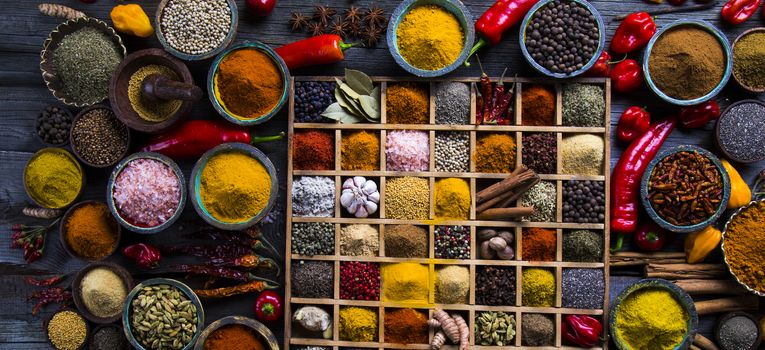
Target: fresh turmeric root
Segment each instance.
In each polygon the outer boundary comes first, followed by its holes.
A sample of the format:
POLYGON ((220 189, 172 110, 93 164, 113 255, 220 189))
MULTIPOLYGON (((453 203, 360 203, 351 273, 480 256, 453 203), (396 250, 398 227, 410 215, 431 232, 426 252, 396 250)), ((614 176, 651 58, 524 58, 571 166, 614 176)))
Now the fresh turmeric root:
POLYGON ((442 348, 446 341, 446 337, 443 331, 438 331, 434 336, 434 337, 431 343, 431 349, 434 350, 438 350, 442 348))
POLYGON ((43 3, 38 5, 39 11, 44 15, 52 17, 60 17, 69 20, 83 17, 87 17, 83 12, 79 11, 67 6, 58 4, 43 3))
POLYGON ((460 336, 459 344, 459 350, 470 350, 469 339, 470 331, 468 326, 465 320, 461 316, 457 314, 453 314, 452 317, 459 329, 459 338, 460 336))
POLYGON ((442 329, 448 338, 455 343, 460 342, 460 331, 458 326, 454 319, 448 315, 448 313, 442 310, 438 309, 433 313, 433 318, 437 320, 440 324, 442 329))

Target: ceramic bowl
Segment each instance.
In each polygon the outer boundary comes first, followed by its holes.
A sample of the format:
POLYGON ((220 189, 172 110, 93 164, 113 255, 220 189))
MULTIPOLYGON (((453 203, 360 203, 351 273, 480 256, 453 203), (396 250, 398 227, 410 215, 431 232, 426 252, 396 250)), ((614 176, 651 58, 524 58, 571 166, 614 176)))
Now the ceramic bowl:
POLYGON ((257 125, 265 122, 269 120, 279 112, 285 105, 289 95, 289 88, 290 74, 286 64, 276 52, 266 44, 257 41, 253 42, 247 42, 234 46, 217 56, 211 65, 208 73, 207 86, 208 95, 211 102, 216 111, 227 120, 238 125, 249 126, 257 125), (222 60, 229 54, 234 51, 240 49, 257 49, 271 58, 280 71, 283 88, 281 98, 271 111, 257 118, 242 119, 232 113, 226 108, 218 97, 218 90, 216 84, 216 75, 222 60))
MULTIPOLYGON (((124 335, 124 333, 121 326, 117 324, 103 324, 95 327, 91 333, 88 339, 89 348, 96 346, 94 345, 95 339, 94 341, 95 336, 101 329, 106 328, 114 328, 120 335, 124 335)), ((109 350, 129 350, 130 346, 125 338, 125 346, 121 348, 113 349, 109 350)))
MULTIPOLYGON (((765 160, 765 157, 747 160, 743 159, 739 159, 738 157, 734 156, 722 145, 720 135, 721 131, 720 128, 723 120, 727 117, 730 110, 735 107, 742 104, 753 103, 759 104, 765 108, 765 103, 757 99, 748 99, 746 100, 741 100, 731 104, 722 112, 720 118, 715 124, 715 138, 719 149, 720 149, 727 159, 740 163, 755 163, 760 161, 765 160)), ((760 118, 765 118, 765 115, 761 115, 760 118)), ((765 136, 761 134, 761 138, 765 136)))
MULTIPOLYGON (((755 94, 759 94, 765 92, 765 88, 758 89, 751 87, 747 86, 737 74, 735 70, 733 70, 732 73, 733 78, 740 87, 748 92, 755 94)), ((732 54, 735 50, 736 46, 741 39, 746 36, 753 33, 765 33, 765 27, 758 27, 747 30, 740 35, 736 38, 732 45, 732 54)), ((731 54, 733 58, 735 64, 735 55, 731 54)))
POLYGON ((659 97, 670 104, 685 106, 695 105, 709 100, 715 97, 726 85, 731 75, 732 69, 732 58, 730 45, 724 34, 717 28, 710 23, 703 20, 694 20, 685 19, 678 20, 660 29, 652 38, 645 49, 642 66, 645 80, 650 89, 659 97), (722 79, 713 90, 705 95, 695 99, 687 100, 682 100, 671 97, 660 90, 656 85, 652 79, 649 67, 649 63, 650 57, 653 47, 658 39, 669 30, 681 26, 693 26, 705 30, 717 38, 722 46, 725 57, 725 67, 722 79))
POLYGON ((226 0, 231 11, 231 25, 228 34, 224 39, 217 47, 210 51, 202 54, 190 54, 179 51, 170 45, 166 40, 160 24, 164 10, 170 0, 161 0, 158 5, 155 17, 155 32, 158 40, 164 49, 165 50, 174 56, 186 61, 195 61, 204 60, 216 56, 230 45, 235 39, 237 32, 239 15, 237 6, 235 0, 226 0))
POLYGON ((122 226, 130 231, 141 234, 155 234, 164 230, 173 224, 181 215, 185 206, 187 193, 186 195, 185 179, 182 172, 176 163, 170 158, 160 154, 151 152, 140 152, 131 155, 121 161, 113 170, 109 178, 107 188, 107 203, 110 210, 116 219, 122 226), (115 182, 117 177, 131 161, 142 158, 154 159, 161 162, 171 167, 178 178, 180 193, 180 200, 177 208, 171 217, 162 224, 152 227, 137 226, 121 216, 117 208, 112 194, 114 190, 115 182))
POLYGON ((116 244, 109 253, 102 257, 97 259, 90 259, 79 256, 68 244, 66 238, 67 231, 66 224, 72 214, 76 209, 86 205, 101 204, 108 207, 106 203, 99 201, 89 200, 80 202, 70 207, 62 217, 59 226, 59 236, 61 244, 67 253, 74 258, 92 262, 102 261, 114 254, 118 247, 121 236, 122 227, 117 222, 110 212, 107 214, 111 217, 111 222, 116 233, 116 244))
POLYGON ((129 272, 122 267, 113 263, 103 262, 98 262, 87 265, 76 274, 72 283, 72 294, 74 302, 77 308, 86 319, 97 324, 108 324, 113 323, 121 318, 122 312, 121 312, 109 317, 102 317, 95 315, 89 311, 85 304, 81 295, 81 287, 82 281, 86 274, 91 271, 98 268, 105 268, 117 274, 124 283, 127 291, 133 290, 134 284, 133 280, 129 272))
POLYGON ((47 343, 49 344, 51 349, 57 349, 56 348, 51 341, 48 332, 48 326, 53 317, 57 314, 64 311, 70 311, 75 313, 82 317, 85 322, 86 328, 86 336, 81 346, 75 350, 85 350, 88 344, 88 339, 92 332, 91 327, 81 313, 77 310, 70 308, 64 308, 54 312, 54 313, 44 319, 43 324, 43 328, 45 332, 46 336, 47 343))
POLYGON ((739 350, 754 350, 758 349, 761 343, 762 339, 762 334, 763 330, 759 327, 759 323, 757 319, 750 314, 745 312, 737 311, 735 312, 730 312, 720 317, 715 328, 714 334, 715 338, 717 344, 723 344, 723 340, 721 338, 720 332, 723 324, 729 320, 735 317, 744 317, 752 321, 756 325, 757 333, 756 339, 752 346, 748 348, 743 348, 739 350))
POLYGON ((696 334, 698 325, 698 315, 693 301, 687 293, 669 281, 661 279, 644 279, 635 283, 628 287, 618 295, 611 307, 609 315, 609 327, 611 338, 619 350, 632 350, 629 346, 618 334, 618 328, 616 324, 616 317, 622 302, 630 295, 635 292, 643 289, 656 288, 665 290, 671 293, 674 297, 682 306, 689 316, 687 327, 687 331, 681 343, 677 345, 674 349, 679 350, 688 349, 692 343, 696 334))
POLYGON ((475 29, 472 15, 465 5, 460 0, 405 0, 396 7, 391 16, 388 24, 386 36, 389 50, 396 63, 409 73, 421 77, 436 77, 445 75, 453 71, 463 64, 468 57, 475 38, 475 29), (407 13, 412 9, 422 5, 437 5, 454 15, 459 22, 463 30, 464 36, 464 47, 455 61, 446 67, 436 70, 425 70, 414 67, 404 59, 399 50, 397 40, 397 30, 399 25, 407 13))
POLYGON ((46 208, 55 209, 62 209, 74 203, 82 194, 86 184, 86 176, 83 168, 76 158, 64 148, 48 147, 49 148, 44 148, 36 152, 25 165, 23 179, 24 177, 24 186, 27 196, 35 205, 46 208), (27 181, 26 180, 28 167, 32 160, 38 156, 47 152, 52 152, 57 153, 69 158, 77 166, 82 178, 80 190, 72 201, 60 207, 54 208, 44 205, 37 200, 32 194, 27 181))
MULTIPOLYGON (((68 136, 71 129, 71 124, 69 130, 68 130, 65 138, 63 143, 59 144, 55 144, 47 142, 41 137, 37 131, 37 125, 38 121, 42 118, 42 112, 45 110, 41 110, 35 121, 35 130, 34 134, 40 142, 49 147, 63 147, 69 144, 69 138, 68 136)), ((71 121, 73 122, 74 116, 70 110, 62 105, 57 105, 56 104, 49 106, 45 107, 56 107, 60 109, 64 113, 68 115, 71 121)))
POLYGON ((205 350, 204 344, 208 337, 215 331, 220 328, 231 325, 242 325, 251 329, 254 333, 258 335, 262 344, 270 350, 278 350, 279 346, 274 335, 268 327, 253 319, 241 316, 228 316, 215 321, 205 328, 199 337, 193 350, 205 350))
POLYGON ((531 56, 525 44, 526 32, 534 14, 543 7, 556 0, 542 0, 535 4, 529 11, 524 18, 520 28, 519 39, 520 46, 523 55, 527 62, 537 71, 547 76, 560 79, 567 78, 572 78, 582 74, 591 68, 596 62, 605 48, 605 24, 598 10, 592 4, 587 1, 581 0, 568 0, 574 2, 586 7, 589 12, 593 14, 596 20, 597 27, 600 34, 597 49, 593 55, 582 68, 571 73, 556 73, 549 70, 538 63, 531 56))
POLYGON ((196 211, 202 219, 212 226, 224 230, 244 230, 254 225, 264 218, 270 211, 273 207, 278 196, 278 182, 276 170, 273 164, 270 160, 263 152, 248 144, 240 143, 225 143, 214 148, 205 153, 197 162, 194 167, 191 174, 189 188, 190 193, 193 198, 192 202, 196 211), (259 161, 266 169, 270 177, 270 196, 266 205, 260 213, 246 221, 234 223, 221 221, 212 216, 212 215, 203 204, 200 193, 202 172, 212 157, 219 154, 227 152, 241 152, 259 161))
POLYGON ((742 207, 737 209, 731 216, 726 223, 722 233, 722 250, 725 263, 728 269, 734 277, 738 283, 744 287, 749 291, 758 295, 761 297, 765 297, 765 290, 756 290, 740 280, 738 276, 731 270, 730 265, 730 259, 726 253, 725 248, 726 240, 727 236, 728 228, 732 221, 739 215, 755 204, 760 203, 765 203, 765 199, 761 199, 759 200, 750 202, 750 203, 742 207))
POLYGON ((194 291, 185 284, 173 279, 161 278, 153 278, 136 285, 128 295, 126 299, 122 314, 122 325, 125 335, 132 346, 138 350, 150 350, 142 345, 133 334, 133 327, 131 323, 132 313, 132 302, 142 290, 143 288, 161 284, 173 286, 181 291, 191 302, 197 308, 197 322, 196 326, 197 330, 188 344, 187 344, 179 350, 189 350, 193 348, 205 324, 204 318, 205 314, 201 303, 194 291))
POLYGON ((669 231, 683 233, 698 231, 714 223, 722 214, 725 210, 729 199, 731 190, 730 179, 727 172, 718 158, 710 152, 702 148, 689 145, 685 145, 667 149, 659 153, 648 165, 641 182, 641 201, 649 216, 653 220, 661 227, 669 231), (674 225, 664 219, 655 211, 648 198, 648 184, 652 173, 657 164, 669 156, 680 152, 696 152, 701 154, 710 160, 720 172, 723 184, 723 193, 721 202, 714 214, 702 222, 692 225, 682 226, 674 225))
POLYGON ((49 35, 43 45, 43 49, 40 55, 41 59, 40 66, 43 78, 48 88, 57 99, 67 105, 78 107, 86 107, 104 101, 108 96, 108 92, 105 90, 103 96, 91 101, 77 101, 70 98, 63 92, 63 83, 56 75, 55 69, 52 61, 53 53, 64 37, 85 27, 92 27, 102 32, 111 39, 118 49, 123 58, 126 54, 126 49, 120 36, 107 23, 92 17, 83 17, 64 22, 55 28, 49 35))
MULTIPOLYGON (((95 164, 85 160, 75 146, 73 132, 79 119, 90 112, 97 109, 106 109, 113 113, 114 113, 110 107, 103 105, 93 105, 82 110, 76 115, 72 122, 72 127, 70 128, 69 139, 73 153, 81 162, 88 166, 96 168, 105 168, 113 166, 126 156, 130 149, 131 135, 130 130, 126 125, 127 133, 127 146, 120 156, 116 158, 116 160, 107 164, 95 164)), ((121 120, 119 122, 124 124, 121 120)))

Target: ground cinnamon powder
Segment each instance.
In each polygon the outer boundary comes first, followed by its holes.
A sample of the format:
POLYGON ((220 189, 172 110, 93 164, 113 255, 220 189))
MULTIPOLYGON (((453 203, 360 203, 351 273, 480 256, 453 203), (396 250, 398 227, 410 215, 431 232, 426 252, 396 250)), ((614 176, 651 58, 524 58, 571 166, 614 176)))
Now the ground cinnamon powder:
POLYGON ((725 67, 725 58, 723 49, 718 39, 706 30, 693 26, 680 26, 665 33, 655 42, 649 60, 649 69, 652 80, 661 91, 671 97, 682 100, 689 100, 701 97, 712 91, 723 78, 725 67))

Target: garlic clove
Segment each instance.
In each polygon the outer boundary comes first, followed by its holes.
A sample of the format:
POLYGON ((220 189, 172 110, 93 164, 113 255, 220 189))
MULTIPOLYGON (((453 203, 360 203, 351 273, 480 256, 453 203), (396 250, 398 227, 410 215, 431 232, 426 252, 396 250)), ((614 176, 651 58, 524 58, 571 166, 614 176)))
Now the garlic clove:
POLYGON ((354 215, 358 218, 364 218, 368 217, 369 213, 367 211, 364 206, 360 206, 354 215))
POLYGON ((352 191, 350 190, 344 190, 341 196, 340 201, 343 206, 347 208, 354 200, 354 196, 352 191))
POLYGON ((353 178, 348 178, 350 179, 345 180, 342 187, 344 189, 354 189, 352 188, 356 187, 353 178))
POLYGON ((378 208, 378 205, 375 203, 371 201, 365 201, 363 208, 370 214, 372 214, 376 212, 378 208))
POLYGON ((354 214, 357 212, 359 207, 363 206, 363 200, 355 199, 354 199, 347 208, 347 211, 348 209, 349 213, 354 214))
POLYGON ((367 200, 368 200, 375 203, 379 203, 380 199, 380 193, 376 191, 375 192, 370 194, 367 196, 367 200))
POLYGON ((365 182, 361 188, 363 193, 367 195, 369 195, 375 192, 377 192, 377 186, 375 182, 371 180, 365 182))
POLYGON ((353 182, 356 187, 360 189, 361 189, 364 184, 366 181, 366 179, 364 177, 360 176, 356 176, 354 177, 353 178, 353 182))

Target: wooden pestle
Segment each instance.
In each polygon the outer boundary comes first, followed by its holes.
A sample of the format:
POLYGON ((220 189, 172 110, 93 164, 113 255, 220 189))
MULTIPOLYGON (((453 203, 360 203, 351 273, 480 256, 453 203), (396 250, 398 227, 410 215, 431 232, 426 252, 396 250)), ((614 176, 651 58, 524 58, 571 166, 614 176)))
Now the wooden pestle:
POLYGON ((151 102, 156 103, 163 100, 172 100, 195 101, 199 100, 203 94, 201 89, 194 85, 176 81, 171 79, 166 76, 159 74, 152 74, 143 79, 141 86, 141 90, 142 96, 151 102))

